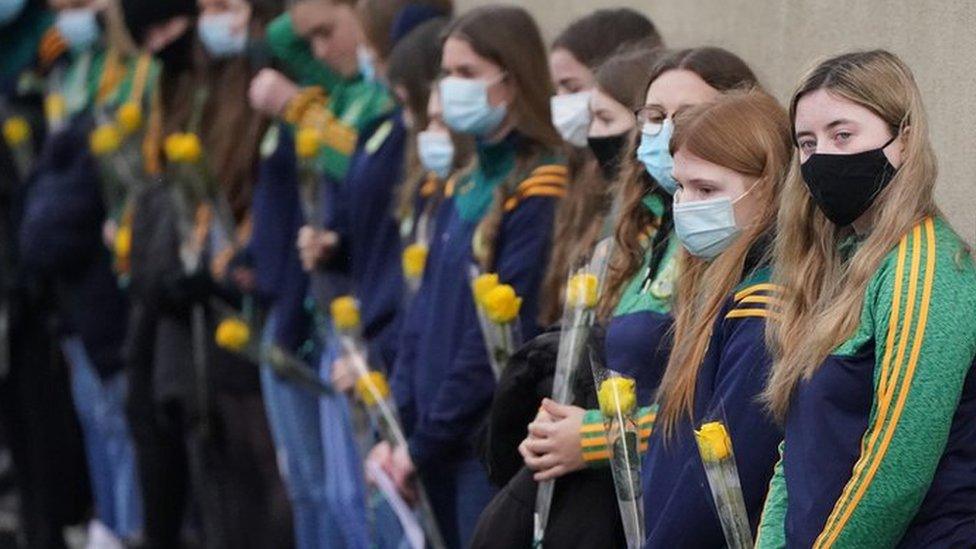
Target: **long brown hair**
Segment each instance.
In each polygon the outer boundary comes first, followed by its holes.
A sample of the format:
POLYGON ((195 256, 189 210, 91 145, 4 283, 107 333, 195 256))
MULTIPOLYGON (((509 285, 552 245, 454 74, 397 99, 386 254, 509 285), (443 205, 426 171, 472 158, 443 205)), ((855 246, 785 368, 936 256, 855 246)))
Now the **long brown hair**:
MULTIPOLYGON (((250 205, 257 164, 259 160, 259 143, 269 124, 268 119, 252 110, 241 90, 246 89, 258 68, 245 56, 238 56, 224 60, 212 60, 198 43, 194 49, 192 69, 181 75, 177 75, 178 81, 173 98, 167 101, 165 127, 168 134, 185 130, 193 114, 195 99, 199 90, 207 89, 206 102, 203 106, 200 128, 201 139, 211 169, 225 194, 237 221, 245 217, 250 205)), ((274 9, 266 3, 253 3, 249 33, 250 37, 260 37, 266 24, 274 15, 274 9)))
MULTIPOLYGON (((615 233, 615 251, 609 264, 606 287, 600 306, 600 317, 605 319, 610 316, 627 284, 640 268, 647 252, 643 236, 650 229, 656 230, 658 222, 642 204, 642 199, 656 188, 656 184, 636 157, 640 133, 636 132, 623 168, 619 184, 622 206, 615 233)), ((758 82, 753 72, 741 58, 723 48, 704 47, 673 51, 665 54, 655 65, 641 92, 645 95, 652 82, 670 70, 687 70, 693 72, 709 85, 720 92, 757 87, 758 82)))
POLYGON ((760 205, 757 219, 743 220, 742 233, 726 250, 712 260, 697 258, 682 250, 679 255, 679 271, 674 308, 673 348, 658 393, 661 404, 658 421, 666 437, 672 434, 681 416, 691 417, 697 377, 709 344, 715 319, 728 296, 745 275, 746 256, 757 240, 770 230, 775 220, 775 204, 792 156, 792 144, 789 121, 785 109, 774 99, 762 91, 728 93, 715 101, 693 107, 677 116, 671 144, 672 152, 683 151, 756 180, 749 193, 760 205))
POLYGON ((895 55, 883 50, 847 53, 821 62, 802 78, 791 99, 790 119, 795 122, 798 101, 806 94, 822 89, 870 110, 886 122, 904 146, 901 165, 893 179, 875 201, 873 227, 853 256, 846 260, 841 256, 839 243, 851 235, 852 228, 840 228, 830 222, 813 201, 803 182, 798 159, 794 162, 780 201, 773 281, 783 286, 784 296, 779 322, 767 323, 767 342, 774 355, 774 367, 764 397, 772 412, 781 420, 785 417, 793 391, 801 379, 812 375, 831 351, 852 335, 859 324, 866 288, 884 258, 913 226, 926 217, 939 214, 932 195, 937 176, 936 158, 928 137, 928 124, 920 92, 910 69, 895 55))
MULTIPOLYGON (((582 151, 571 147, 569 158, 570 187, 566 196, 561 202, 556 214, 553 245, 544 284, 548 292, 561 295, 569 269, 581 265, 591 254, 600 235, 612 198, 612 181, 606 180, 588 148, 582 151)), ((651 70, 662 49, 638 49, 619 52, 605 61, 595 73, 598 88, 629 110, 639 104, 651 70)), ((556 321, 561 311, 560 302, 554 299, 547 309, 541 311, 540 317, 543 324, 549 324, 556 321)))
MULTIPOLYGON (((486 270, 495 267, 495 245, 504 214, 503 204, 529 169, 542 158, 555 155, 563 141, 551 123, 550 98, 554 93, 541 32, 531 15, 521 7, 506 5, 490 5, 472 9, 457 19, 446 31, 445 38, 456 38, 466 41, 477 54, 505 70, 507 79, 517 90, 509 109, 515 121, 515 129, 520 136, 517 153, 516 166, 508 180, 497 187, 492 205, 480 223, 476 233, 480 241, 478 262, 486 270)), ((540 300, 540 310, 558 296, 544 294, 540 300)))

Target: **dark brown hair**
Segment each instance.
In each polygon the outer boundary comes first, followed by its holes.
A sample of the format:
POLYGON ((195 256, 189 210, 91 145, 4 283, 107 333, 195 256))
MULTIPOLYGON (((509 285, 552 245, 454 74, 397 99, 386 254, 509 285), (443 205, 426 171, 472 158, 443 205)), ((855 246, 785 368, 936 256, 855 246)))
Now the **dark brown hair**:
MULTIPOLYGON (((193 67, 181 74, 172 75, 168 93, 164 93, 164 135, 186 130, 192 116, 198 90, 207 89, 207 99, 203 107, 199 130, 202 143, 212 172, 217 179, 227 198, 235 217, 239 221, 245 217, 250 206, 256 168, 259 161, 259 144, 268 126, 268 119, 251 109, 242 90, 246 90, 257 69, 246 55, 223 60, 211 60, 198 43, 193 54, 193 67)), ((262 36, 264 27, 277 12, 270 2, 253 3, 249 32, 252 37, 262 36)))
MULTIPOLYGON (((650 227, 656 229, 658 222, 642 204, 642 198, 657 187, 636 157, 636 150, 639 143, 639 132, 635 132, 620 187, 622 206, 615 233, 616 245, 608 270, 606 289, 600 308, 600 318, 608 318, 619 300, 624 288, 641 267, 647 251, 643 236, 650 227)), ((734 54, 721 48, 704 47, 673 51, 660 58, 654 66, 643 88, 644 96, 652 83, 665 72, 681 69, 693 72, 712 87, 721 92, 726 92, 737 89, 758 87, 758 82, 753 72, 743 60, 734 54)))
POLYGON ((366 39, 381 59, 388 59, 395 45, 391 36, 393 27, 398 15, 407 7, 411 5, 422 5, 438 9, 447 15, 453 12, 453 0, 359 0, 357 4, 357 11, 366 39))
POLYGON ((608 58, 623 49, 640 48, 654 48, 663 46, 663 40, 652 21, 637 11, 627 8, 598 10, 573 22, 556 37, 551 50, 564 49, 570 52, 574 58, 594 71, 608 58))

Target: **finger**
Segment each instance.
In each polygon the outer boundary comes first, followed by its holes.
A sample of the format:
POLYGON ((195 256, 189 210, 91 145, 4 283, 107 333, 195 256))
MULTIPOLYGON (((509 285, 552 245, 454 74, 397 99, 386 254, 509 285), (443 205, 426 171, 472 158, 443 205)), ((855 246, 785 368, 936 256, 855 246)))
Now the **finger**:
POLYGON ((562 405, 550 399, 547 398, 543 400, 542 406, 544 410, 556 419, 561 419, 567 417, 571 410, 571 406, 562 405))
POLYGON ((518 450, 523 459, 524 460, 532 458, 538 458, 539 456, 530 449, 528 445, 529 439, 525 439, 518 447, 518 450))
POLYGON ((533 476, 533 479, 538 482, 553 480, 565 475, 567 471, 566 467, 560 464, 545 470, 536 472, 533 476))
POLYGON ((536 438, 548 438, 554 431, 552 423, 541 423, 533 422, 528 425, 528 432, 531 437, 536 438))
POLYGON ((527 439, 525 443, 527 451, 537 456, 551 453, 556 447, 556 443, 551 439, 527 439))
POLYGON ((538 457, 528 458, 525 461, 526 465, 532 470, 537 471, 548 469, 558 464, 560 460, 553 454, 545 454, 538 457))

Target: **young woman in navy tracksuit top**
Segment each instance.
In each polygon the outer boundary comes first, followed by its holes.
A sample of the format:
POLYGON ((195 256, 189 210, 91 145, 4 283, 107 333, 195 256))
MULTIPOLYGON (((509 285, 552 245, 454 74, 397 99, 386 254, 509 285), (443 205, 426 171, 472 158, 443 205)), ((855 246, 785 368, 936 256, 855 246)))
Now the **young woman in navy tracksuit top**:
POLYGON ((804 76, 790 101, 797 162, 784 188, 779 217, 774 277, 785 293, 779 321, 771 325, 777 358, 765 397, 775 414, 785 422, 785 436, 780 459, 766 501, 756 547, 973 547, 976 537, 974 498, 976 462, 976 366, 976 276, 969 248, 940 214, 932 195, 938 175, 920 92, 909 67, 886 50, 847 53, 824 61, 804 76))
POLYGON ((443 208, 438 231, 434 236, 421 288, 405 324, 400 351, 394 370, 393 388, 409 438, 408 448, 396 448, 387 465, 402 488, 409 492, 409 477, 419 471, 448 544, 454 548, 465 544, 480 512, 493 492, 470 443, 487 410, 495 384, 477 320, 468 279, 469 266, 477 262, 487 271, 497 272, 502 282, 512 285, 524 300, 520 316, 525 335, 531 337, 537 330, 535 319, 539 308, 539 291, 550 244, 552 219, 558 198, 564 193, 566 170, 555 154, 560 139, 550 123, 548 100, 551 93, 543 43, 537 25, 523 9, 512 7, 487 7, 471 10, 448 28, 442 60, 443 79, 439 86, 445 122, 456 131, 477 136, 476 158, 469 170, 458 178, 449 208, 443 208))

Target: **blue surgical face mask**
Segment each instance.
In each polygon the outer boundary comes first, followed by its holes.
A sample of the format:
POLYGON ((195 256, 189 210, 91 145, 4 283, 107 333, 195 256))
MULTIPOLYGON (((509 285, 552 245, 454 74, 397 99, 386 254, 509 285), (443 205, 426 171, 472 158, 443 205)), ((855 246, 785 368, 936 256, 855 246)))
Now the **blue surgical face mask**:
POLYGON ((458 132, 483 137, 497 130, 507 115, 507 104, 493 106, 488 102, 488 88, 502 79, 502 77, 492 83, 477 79, 469 79, 457 77, 447 77, 442 80, 439 86, 445 124, 458 132))
POLYGON ((242 54, 246 47, 248 36, 246 29, 238 31, 234 28, 239 17, 236 13, 222 13, 211 15, 204 15, 199 18, 197 28, 198 35, 204 47, 210 56, 216 58, 227 58, 242 54))
POLYGON ((99 39, 101 32, 97 19, 95 11, 87 8, 67 9, 58 12, 55 25, 59 33, 74 52, 90 49, 99 39))
POLYGON ((377 76, 374 57, 366 45, 361 44, 357 46, 357 61, 358 69, 363 79, 369 82, 377 82, 377 76))
POLYGON ((453 164, 455 151, 453 142, 449 133, 444 131, 423 131, 418 134, 418 154, 423 165, 426 169, 434 173, 441 179, 447 178, 451 171, 453 164))
POLYGON ((0 0, 0 25, 6 24, 14 20, 19 16, 26 4, 26 0, 0 0))
POLYGON ((648 122, 642 130, 640 144, 637 151, 637 159, 643 163, 648 174, 656 181, 658 185, 670 194, 674 194, 678 184, 673 177, 673 160, 669 151, 670 141, 673 130, 673 124, 670 119, 666 119, 659 127, 654 127, 648 122))
POLYGON ((758 181, 744 193, 734 200, 724 196, 713 199, 690 202, 674 202, 673 207, 673 216, 675 232, 683 246, 694 256, 709 260, 717 256, 731 245, 741 232, 734 215, 734 204, 752 191, 758 181))

